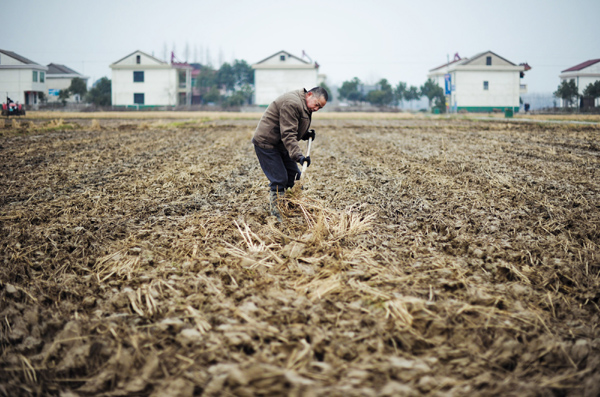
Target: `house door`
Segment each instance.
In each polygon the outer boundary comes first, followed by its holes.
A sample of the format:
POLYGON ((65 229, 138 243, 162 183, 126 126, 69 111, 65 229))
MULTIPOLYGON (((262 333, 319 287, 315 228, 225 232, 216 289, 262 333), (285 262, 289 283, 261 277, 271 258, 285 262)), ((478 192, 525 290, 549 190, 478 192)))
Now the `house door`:
POLYGON ((187 97, 186 93, 179 93, 178 98, 178 105, 187 105, 187 97))
POLYGON ((24 94, 25 100, 25 104, 28 105, 33 105, 37 103, 37 92, 27 91, 24 94))
POLYGON ((581 97, 580 106, 580 108, 585 109, 593 108, 595 104, 595 98, 591 97, 581 97))

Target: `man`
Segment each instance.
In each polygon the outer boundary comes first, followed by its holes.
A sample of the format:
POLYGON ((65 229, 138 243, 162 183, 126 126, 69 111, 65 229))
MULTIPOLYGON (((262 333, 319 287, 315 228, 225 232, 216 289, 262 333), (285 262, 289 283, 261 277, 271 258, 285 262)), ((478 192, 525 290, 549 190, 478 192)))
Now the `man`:
POLYGON ((261 168, 270 182, 270 214, 276 216, 281 223, 281 216, 277 207, 277 199, 285 194, 285 189, 293 187, 296 180, 300 179, 300 172, 297 163, 310 165, 310 156, 304 156, 298 144, 299 140, 315 139, 315 130, 309 130, 312 114, 325 106, 328 99, 328 94, 326 90, 320 87, 315 87, 308 92, 304 89, 292 91, 282 95, 269 105, 258 124, 252 139, 261 168))

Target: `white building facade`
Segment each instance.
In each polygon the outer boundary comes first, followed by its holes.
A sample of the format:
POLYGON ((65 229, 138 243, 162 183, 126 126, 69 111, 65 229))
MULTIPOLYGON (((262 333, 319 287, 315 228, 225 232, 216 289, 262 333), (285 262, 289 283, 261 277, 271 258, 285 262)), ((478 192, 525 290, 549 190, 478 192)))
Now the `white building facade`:
POLYGON ((280 51, 259 62, 252 65, 255 75, 255 94, 254 103, 260 106, 267 106, 279 96, 287 92, 303 88, 309 90, 317 86, 319 82, 319 77, 318 73, 319 65, 315 62, 308 62, 285 51, 280 51))
MULTIPOLYGON (((63 65, 62 65, 52 63, 46 66, 48 69, 46 74, 47 90, 47 99, 49 103, 55 102, 59 102, 59 93, 61 90, 65 90, 69 88, 73 79, 77 77, 83 80, 87 86, 89 77, 83 75, 63 65)), ((70 96, 66 101, 70 103, 76 103, 81 102, 83 98, 80 98, 78 94, 70 96)))
MULTIPOLYGON (((561 82, 566 81, 573 80, 578 88, 578 94, 583 97, 583 92, 588 85, 600 80, 600 59, 592 59, 594 60, 589 60, 562 71, 559 77, 561 82)), ((600 98, 595 98, 594 106, 600 106, 600 98)), ((560 99, 561 105, 562 107, 562 99, 560 99)))
POLYGON ((191 77, 192 66, 184 63, 169 63, 158 59, 141 51, 136 51, 109 66, 112 70, 112 105, 138 108, 149 107, 190 105, 192 96, 191 77))
POLYGON ((428 77, 434 80, 443 88, 448 87, 450 92, 447 96, 447 103, 453 111, 483 112, 502 111, 510 109, 518 113, 520 105, 520 95, 527 92, 527 86, 520 81, 524 71, 530 69, 528 65, 517 65, 488 50, 471 58, 460 58, 456 56, 453 61, 429 71, 428 77), (447 80, 449 75, 449 85, 447 80))
POLYGON ((40 95, 46 95, 47 91, 46 74, 48 68, 10 51, 0 49, 0 102, 5 102, 8 96, 12 101, 27 105, 28 108, 36 109, 40 101, 40 95))

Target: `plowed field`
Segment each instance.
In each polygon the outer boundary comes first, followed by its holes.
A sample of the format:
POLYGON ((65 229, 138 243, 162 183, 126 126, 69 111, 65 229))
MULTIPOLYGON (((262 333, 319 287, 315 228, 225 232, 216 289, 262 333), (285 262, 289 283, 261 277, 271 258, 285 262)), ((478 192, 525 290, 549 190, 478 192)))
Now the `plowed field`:
POLYGON ((322 115, 312 125, 318 131, 303 189, 291 191, 283 204, 284 224, 277 224, 267 211, 267 181, 259 167, 250 140, 258 115, 235 118, 208 117, 166 121, 113 118, 56 120, 26 119, 0 131, 0 395, 17 396, 147 396, 381 396, 600 395, 600 130, 598 126, 379 116, 364 118, 322 115))

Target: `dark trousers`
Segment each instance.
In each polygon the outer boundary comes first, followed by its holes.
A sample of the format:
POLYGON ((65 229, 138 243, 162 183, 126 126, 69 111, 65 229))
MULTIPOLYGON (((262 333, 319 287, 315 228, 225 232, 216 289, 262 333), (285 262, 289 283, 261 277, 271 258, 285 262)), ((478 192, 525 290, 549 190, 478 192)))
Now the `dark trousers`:
POLYGON ((264 173, 270 182, 270 187, 272 191, 276 191, 283 192, 285 188, 290 188, 294 186, 295 180, 299 180, 301 173, 296 162, 290 158, 289 154, 285 148, 277 149, 265 149, 254 145, 255 151, 262 169, 264 173))

